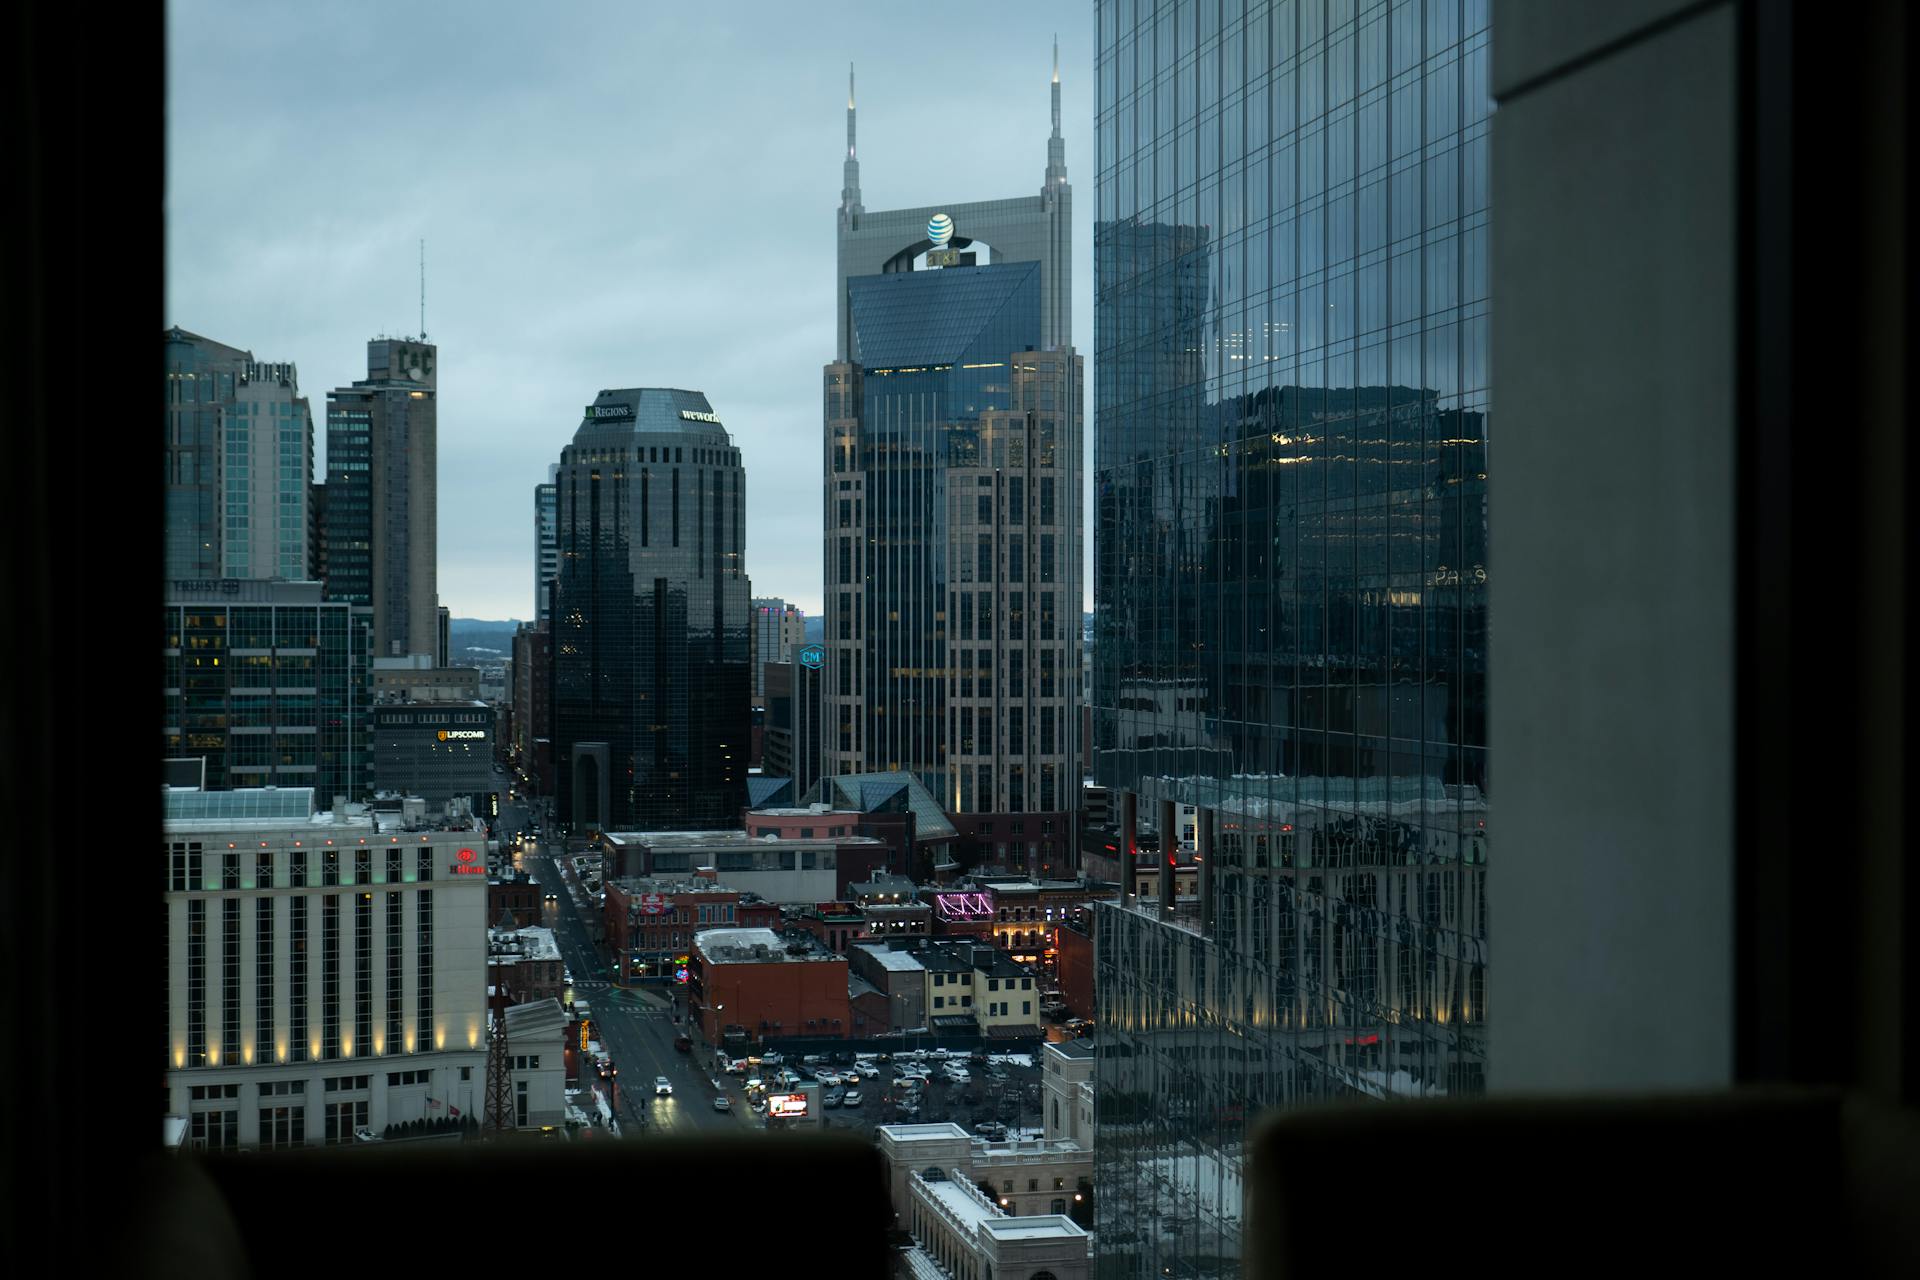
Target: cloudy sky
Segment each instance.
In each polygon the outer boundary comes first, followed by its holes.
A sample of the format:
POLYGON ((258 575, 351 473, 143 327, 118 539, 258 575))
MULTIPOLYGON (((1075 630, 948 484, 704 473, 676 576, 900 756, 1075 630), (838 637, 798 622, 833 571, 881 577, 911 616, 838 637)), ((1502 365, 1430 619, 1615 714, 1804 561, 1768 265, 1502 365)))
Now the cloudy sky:
POLYGON ((481 3, 250 3, 174 0, 169 4, 167 322, 299 367, 301 386, 322 422, 326 390, 364 376, 367 338, 419 331, 418 241, 426 239, 428 337, 439 345, 439 594, 457 617, 527 618, 533 603, 533 492, 600 387, 670 384, 704 391, 744 452, 749 484, 748 563, 755 590, 820 609, 820 369, 833 355, 834 222, 841 184, 847 63, 857 64, 863 199, 868 210, 1037 194, 1049 123, 1050 37, 1058 30, 1069 172, 1076 191, 1075 345, 1091 350, 1092 14, 1086 3, 980 1, 932 23, 925 8, 899 3, 481 3))

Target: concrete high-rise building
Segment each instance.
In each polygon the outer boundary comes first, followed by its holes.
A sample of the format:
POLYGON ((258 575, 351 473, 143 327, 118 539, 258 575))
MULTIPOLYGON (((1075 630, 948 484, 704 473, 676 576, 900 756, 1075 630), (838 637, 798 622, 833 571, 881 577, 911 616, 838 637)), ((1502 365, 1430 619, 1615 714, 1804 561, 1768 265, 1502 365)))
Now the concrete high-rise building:
POLYGON ((317 811, 311 787, 279 787, 222 792, 168 790, 163 831, 168 1113, 186 1122, 185 1141, 204 1150, 350 1144, 361 1129, 377 1136, 391 1124, 478 1116, 484 1098, 487 880, 484 831, 471 820, 424 829, 352 804, 317 811))
POLYGON ((766 667, 772 664, 792 662, 796 650, 805 643, 805 618, 802 610, 780 598, 756 598, 751 601, 754 674, 753 696, 757 705, 763 705, 767 696, 766 667))
POLYGON ((373 790, 371 610, 323 598, 318 583, 197 579, 170 581, 165 591, 163 746, 165 758, 204 758, 206 788, 310 786, 330 802, 337 794, 357 802, 373 790))
POLYGON ((535 623, 546 623, 549 618, 549 584, 557 573, 559 557, 558 537, 557 464, 548 468, 548 480, 535 486, 535 532, 536 544, 535 623))
POLYGON ((745 483, 740 454, 703 393, 676 389, 630 388, 600 392, 562 455, 557 476, 560 565, 551 620, 554 742, 559 814, 578 828, 634 830, 710 828, 735 824, 745 803, 749 728, 749 582, 744 565, 745 483))
POLYGON ((368 343, 368 377, 328 394, 326 545, 328 597, 373 607, 375 654, 389 657, 425 654, 441 662, 437 588, 437 347, 420 339, 378 338, 368 343))
POLYGON ((1101 156, 1096 224, 1097 516, 1093 682, 1095 778, 1112 789, 1125 899, 1096 907, 1098 1275, 1233 1274, 1243 1253, 1242 1145, 1257 1110, 1341 1098, 1470 1094, 1482 1090, 1487 1030, 1487 421, 1489 37, 1486 7, 1349 5, 1335 22, 1319 6, 1267 2, 1173 15, 1103 1, 1097 5, 1101 156), (1181 895, 1162 858, 1135 860, 1142 843, 1174 852, 1182 806, 1192 806, 1197 893, 1181 895))
POLYGON ((294 364, 256 361, 251 354, 175 327, 165 331, 166 475, 165 575, 170 579, 304 579, 310 570, 310 488, 313 471, 313 421, 308 400, 300 394, 294 364))
POLYGON ((1045 185, 1040 197, 869 214, 860 207, 851 143, 840 221, 842 358, 826 368, 825 732, 824 774, 910 771, 952 815, 981 861, 1043 873, 1064 871, 1073 859, 1078 780, 1081 559, 1081 359, 1072 350, 1067 288, 1070 190, 1066 182, 1056 69, 1045 185))

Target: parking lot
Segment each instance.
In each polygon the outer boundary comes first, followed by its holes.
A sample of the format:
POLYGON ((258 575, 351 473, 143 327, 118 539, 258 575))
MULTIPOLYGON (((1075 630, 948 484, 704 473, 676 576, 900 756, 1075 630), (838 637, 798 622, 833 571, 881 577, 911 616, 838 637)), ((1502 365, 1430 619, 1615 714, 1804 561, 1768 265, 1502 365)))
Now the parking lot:
POLYGON ((953 1122, 974 1133, 1007 1137, 1022 1127, 1038 1130, 1042 1127, 1040 1057, 1036 1054, 969 1054, 960 1050, 909 1052, 881 1061, 884 1055, 836 1053, 817 1063, 789 1059, 777 1066, 758 1069, 769 1090, 778 1090, 777 1074, 781 1069, 821 1085, 823 1127, 856 1130, 869 1135, 880 1124, 953 1122), (856 1105, 846 1106, 844 1097, 860 1095, 856 1105), (836 1089, 844 1092, 840 1102, 833 1101, 836 1089))

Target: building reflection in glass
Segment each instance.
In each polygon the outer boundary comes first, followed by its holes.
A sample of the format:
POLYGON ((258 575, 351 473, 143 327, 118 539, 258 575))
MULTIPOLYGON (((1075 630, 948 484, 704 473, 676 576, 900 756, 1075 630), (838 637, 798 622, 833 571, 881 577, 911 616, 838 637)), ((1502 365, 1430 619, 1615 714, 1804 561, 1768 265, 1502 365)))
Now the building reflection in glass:
POLYGON ((1319 6, 1251 3, 1226 14, 1099 4, 1101 166, 1096 234, 1095 650, 1092 687, 1095 777, 1114 790, 1123 857, 1136 834, 1171 828, 1176 804, 1196 807, 1197 895, 1141 895, 1099 908, 1096 921, 1098 1273, 1111 1276, 1236 1274, 1242 1247, 1241 1144, 1258 1110, 1349 1097, 1414 1097, 1482 1091, 1487 1023, 1487 766, 1486 15, 1443 5, 1362 5, 1331 23, 1319 6))

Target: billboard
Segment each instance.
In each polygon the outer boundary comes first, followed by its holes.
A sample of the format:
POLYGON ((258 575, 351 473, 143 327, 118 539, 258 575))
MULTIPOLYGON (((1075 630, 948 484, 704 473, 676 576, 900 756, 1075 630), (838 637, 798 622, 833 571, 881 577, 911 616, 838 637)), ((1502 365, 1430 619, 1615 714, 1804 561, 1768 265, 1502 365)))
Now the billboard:
POLYGON ((794 1093, 792 1094, 770 1094, 768 1100, 768 1115, 770 1119, 805 1119, 808 1114, 807 1098, 805 1094, 794 1093))

